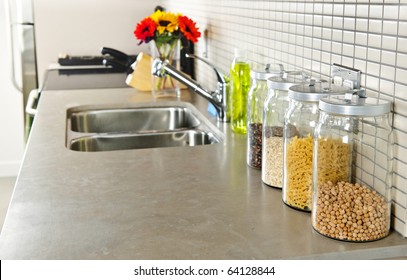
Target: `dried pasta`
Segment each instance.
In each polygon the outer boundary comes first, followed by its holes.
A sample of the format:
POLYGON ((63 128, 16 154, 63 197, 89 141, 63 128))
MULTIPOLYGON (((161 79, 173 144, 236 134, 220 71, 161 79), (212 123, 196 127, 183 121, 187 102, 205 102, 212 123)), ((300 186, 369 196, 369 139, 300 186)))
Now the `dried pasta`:
POLYGON ((335 184, 340 181, 349 181, 350 173, 351 148, 350 144, 344 143, 339 139, 329 138, 324 139, 318 139, 317 164, 317 170, 318 184, 322 184, 329 181, 335 184))
POLYGON ((296 137, 298 136, 293 137, 286 147, 286 156, 285 177, 283 197, 284 202, 290 206, 307 211, 311 211, 312 197, 312 168, 313 146, 313 139, 310 134, 306 137, 302 138, 296 137))

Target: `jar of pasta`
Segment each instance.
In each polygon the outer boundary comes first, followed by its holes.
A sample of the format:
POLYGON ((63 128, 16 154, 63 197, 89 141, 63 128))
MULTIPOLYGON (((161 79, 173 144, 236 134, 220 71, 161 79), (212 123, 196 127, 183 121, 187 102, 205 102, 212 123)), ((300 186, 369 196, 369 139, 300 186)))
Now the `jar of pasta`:
POLYGON ((267 94, 267 78, 282 76, 282 69, 271 69, 269 64, 265 68, 257 70, 251 70, 250 74, 251 80, 251 86, 248 97, 247 116, 247 164, 252 167, 260 169, 262 161, 262 129, 264 104, 267 94))
POLYGON ((262 180, 266 185, 277 188, 282 188, 283 176, 283 140, 284 116, 288 107, 288 90, 291 86, 305 82, 305 76, 300 72, 290 71, 292 72, 285 72, 283 77, 272 77, 267 80, 268 94, 264 106, 262 142, 262 180))
POLYGON ((339 240, 359 242, 370 241, 380 239, 388 235, 390 227, 392 174, 392 154, 393 143, 391 121, 391 102, 370 97, 360 97, 356 94, 330 96, 320 100, 319 105, 321 113, 315 132, 314 152, 313 156, 314 164, 312 220, 312 226, 318 232, 326 236, 339 240))
POLYGON ((311 79, 310 83, 305 83, 293 86, 289 88, 289 106, 285 118, 283 136, 284 145, 283 164, 284 169, 283 174, 283 202, 288 205, 296 209, 310 212, 312 207, 312 184, 313 168, 312 164, 313 152, 313 136, 315 127, 319 119, 319 114, 318 103, 320 99, 330 94, 345 93, 348 89, 343 87, 335 86, 323 81, 318 83, 311 79))

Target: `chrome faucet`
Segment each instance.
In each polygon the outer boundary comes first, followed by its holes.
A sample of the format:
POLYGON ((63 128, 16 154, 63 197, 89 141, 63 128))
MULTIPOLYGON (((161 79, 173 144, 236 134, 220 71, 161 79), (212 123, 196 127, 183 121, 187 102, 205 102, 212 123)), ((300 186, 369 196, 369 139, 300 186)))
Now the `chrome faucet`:
POLYGON ((215 71, 217 79, 217 89, 214 91, 210 91, 206 89, 199 85, 196 81, 192 79, 188 76, 169 64, 167 60, 163 61, 157 58, 153 61, 152 68, 152 74, 158 77, 164 77, 165 75, 169 75, 179 81, 183 83, 190 88, 195 92, 199 94, 209 101, 215 108, 217 112, 217 116, 219 121, 226 122, 230 121, 227 115, 227 83, 223 75, 210 63, 206 60, 192 54, 186 54, 186 57, 198 59, 210 66, 215 71))

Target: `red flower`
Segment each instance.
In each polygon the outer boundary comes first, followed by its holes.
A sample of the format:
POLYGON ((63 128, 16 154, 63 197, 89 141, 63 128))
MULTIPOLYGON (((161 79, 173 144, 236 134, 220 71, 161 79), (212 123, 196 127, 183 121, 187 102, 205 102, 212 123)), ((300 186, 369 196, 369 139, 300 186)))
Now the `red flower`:
POLYGON ((142 21, 138 23, 134 32, 135 37, 140 40, 142 41, 139 43, 143 42, 147 43, 153 39, 155 34, 156 28, 156 24, 150 17, 143 19, 142 21))
POLYGON ((197 42, 201 34, 196 26, 196 23, 187 17, 185 16, 179 16, 178 18, 180 31, 182 32, 182 33, 186 38, 187 39, 195 43, 197 42))

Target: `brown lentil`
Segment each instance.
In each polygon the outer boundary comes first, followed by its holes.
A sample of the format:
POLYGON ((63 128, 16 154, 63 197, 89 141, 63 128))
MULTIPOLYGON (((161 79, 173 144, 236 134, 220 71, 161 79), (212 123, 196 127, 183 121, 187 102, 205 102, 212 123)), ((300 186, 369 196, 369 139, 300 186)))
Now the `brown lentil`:
POLYGON ((248 156, 247 161, 248 165, 255 168, 261 168, 262 160, 262 124, 260 123, 252 123, 248 125, 247 129, 248 145, 247 150, 248 148, 247 155, 248 156))

